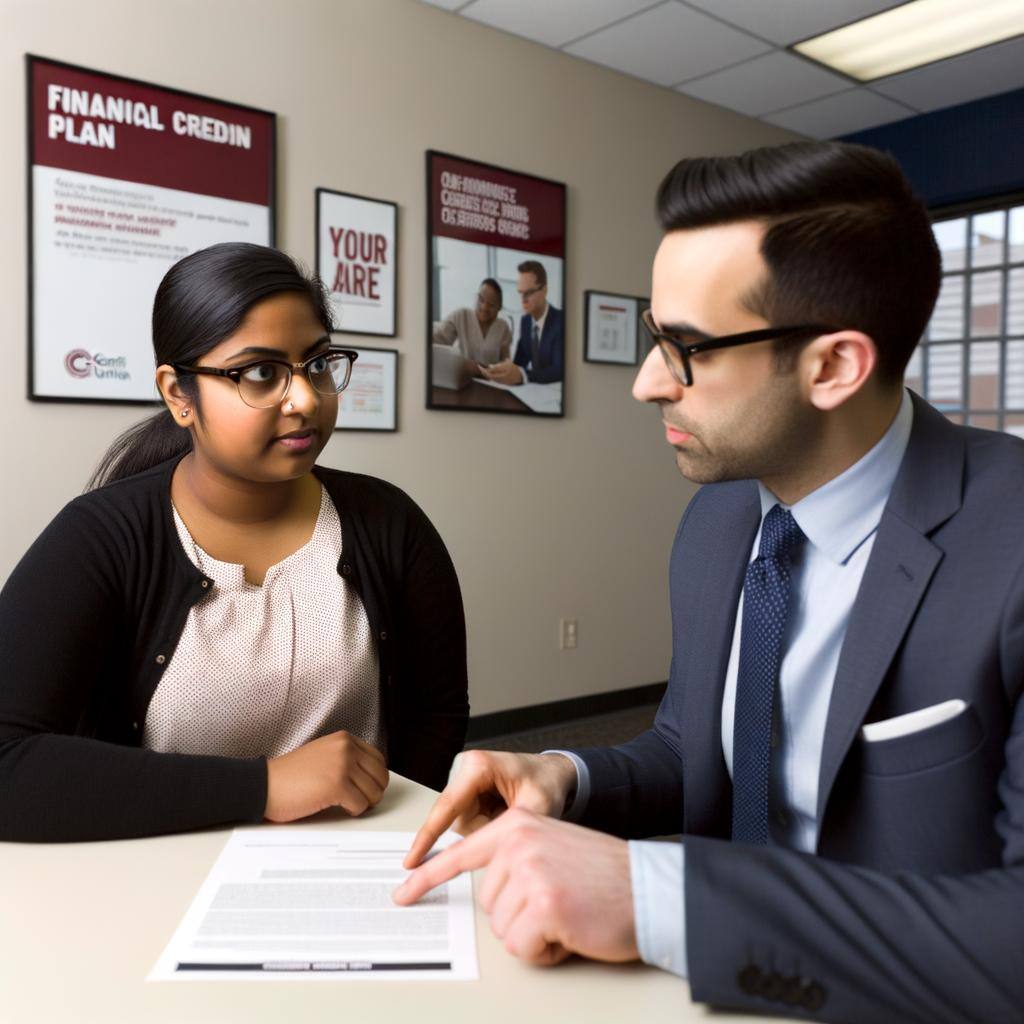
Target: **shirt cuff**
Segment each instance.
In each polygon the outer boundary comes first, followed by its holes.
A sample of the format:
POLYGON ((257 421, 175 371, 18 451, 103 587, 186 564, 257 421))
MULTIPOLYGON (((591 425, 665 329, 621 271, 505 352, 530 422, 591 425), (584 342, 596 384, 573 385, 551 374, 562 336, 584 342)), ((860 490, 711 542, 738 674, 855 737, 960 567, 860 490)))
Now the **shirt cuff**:
POLYGON ((572 822, 578 821, 585 812, 590 796, 590 773, 587 765, 579 756, 567 750, 552 749, 543 751, 544 754, 559 754, 568 758, 575 766, 577 779, 575 793, 567 800, 567 804, 560 816, 561 820, 572 822))
POLYGON ((685 852, 682 842, 629 841, 630 869, 638 950, 644 962, 675 974, 682 978, 688 978, 684 903, 685 852))

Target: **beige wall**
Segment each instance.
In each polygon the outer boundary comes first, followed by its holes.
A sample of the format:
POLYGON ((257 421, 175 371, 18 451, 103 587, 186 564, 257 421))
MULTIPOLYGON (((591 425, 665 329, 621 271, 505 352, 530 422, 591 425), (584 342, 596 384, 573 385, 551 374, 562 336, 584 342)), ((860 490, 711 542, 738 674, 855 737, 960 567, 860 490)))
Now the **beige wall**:
POLYGON ((651 203, 660 177, 681 156, 730 152, 791 137, 764 125, 408 0, 0 0, 0 139, 0 221, 7 227, 0 255, 0 307, 3 311, 5 371, 0 377, 1 580, 60 505, 79 491, 108 440, 139 416, 139 408, 31 403, 25 398, 26 360, 24 52, 28 52, 272 110, 279 115, 278 243, 311 264, 314 253, 314 187, 322 186, 395 200, 400 204, 400 433, 335 435, 321 458, 325 464, 379 475, 401 485, 426 509, 447 542, 461 579, 468 616, 472 706, 476 714, 660 681, 666 678, 670 653, 666 565, 673 532, 693 488, 677 475, 655 411, 630 400, 631 370, 582 363, 582 291, 592 287, 647 295, 651 258, 658 241, 651 203), (563 181, 568 184, 567 416, 560 422, 425 410, 425 234, 424 156, 430 147, 563 181), (574 652, 558 650, 558 618, 579 619, 579 646, 574 652))

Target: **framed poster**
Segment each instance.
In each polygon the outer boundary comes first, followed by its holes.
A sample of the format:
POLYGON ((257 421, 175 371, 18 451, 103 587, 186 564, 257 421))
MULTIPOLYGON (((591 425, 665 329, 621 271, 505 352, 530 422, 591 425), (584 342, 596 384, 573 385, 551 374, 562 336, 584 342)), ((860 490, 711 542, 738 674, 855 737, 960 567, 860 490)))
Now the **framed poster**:
POLYGON ((148 403, 156 399, 150 320, 156 287, 168 268, 181 257, 217 242, 234 241, 274 244, 275 120, 274 113, 29 55, 27 59, 29 264, 28 397, 35 400, 148 403))
POLYGON ((353 365, 349 384, 339 397, 339 409, 335 430, 356 430, 397 431, 397 375, 398 351, 393 349, 357 348, 358 356, 353 365))
POLYGON ((565 372, 566 189, 564 184, 435 151, 427 151, 428 235, 427 407, 559 417, 564 414, 563 395, 565 372))
POLYGON ((638 331, 640 311, 639 301, 636 297, 589 290, 584 295, 585 329, 584 359, 589 362, 625 365, 636 365, 638 355, 638 331))
POLYGON ((396 333, 397 303, 397 204, 317 187, 316 192, 316 269, 330 293, 337 333, 394 337, 396 333))

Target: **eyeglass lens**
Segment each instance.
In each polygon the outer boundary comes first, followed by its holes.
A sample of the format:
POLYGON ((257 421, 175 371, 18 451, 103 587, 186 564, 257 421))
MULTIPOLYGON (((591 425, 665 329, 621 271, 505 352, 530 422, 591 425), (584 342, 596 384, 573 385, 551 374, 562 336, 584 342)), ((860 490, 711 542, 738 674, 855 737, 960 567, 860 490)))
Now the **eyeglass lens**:
MULTIPOLYGON (((641 320, 648 334, 657 345, 668 369, 679 383, 688 386, 692 381, 688 363, 681 349, 667 340, 659 331, 654 321, 650 310, 645 310, 641 316, 641 320)), ((679 341, 683 346, 692 340, 680 336, 679 341)))
MULTIPOLYGON (((266 408, 277 404, 287 392, 292 372, 289 367, 281 363, 267 361, 255 364, 242 372, 238 380, 239 395, 245 403, 254 408, 266 408)), ((344 354, 330 353, 316 358, 306 366, 305 373, 310 385, 318 392, 325 395, 337 394, 347 386, 351 370, 351 360, 344 354)))
POLYGON ((663 358, 669 370, 678 381, 685 385, 689 385, 689 376, 688 367, 681 350, 667 341, 658 339, 657 343, 663 358))

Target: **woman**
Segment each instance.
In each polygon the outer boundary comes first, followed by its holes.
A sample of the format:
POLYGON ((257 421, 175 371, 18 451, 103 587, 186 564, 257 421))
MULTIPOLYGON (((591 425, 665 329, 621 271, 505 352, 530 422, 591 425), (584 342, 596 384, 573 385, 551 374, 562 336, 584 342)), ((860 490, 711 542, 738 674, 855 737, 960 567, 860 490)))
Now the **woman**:
POLYGON ((433 343, 457 346, 470 364, 468 368, 473 376, 481 376, 480 367, 507 360, 510 354, 512 338, 510 326, 499 314, 503 304, 503 292, 498 282, 491 278, 482 280, 474 309, 465 308, 457 309, 436 326, 433 333, 433 343))
POLYGON ((445 547, 422 511, 403 493, 383 480, 314 466, 335 425, 338 399, 357 353, 330 345, 331 314, 320 282, 305 277, 285 254, 262 246, 230 242, 193 253, 172 267, 157 290, 153 314, 156 379, 166 410, 120 437, 101 463, 91 491, 71 502, 39 537, 0 592, 0 839, 77 840, 141 836, 237 822, 292 821, 333 805, 357 815, 380 800, 391 769, 439 789, 463 741, 467 716, 464 619, 457 580, 445 547))

